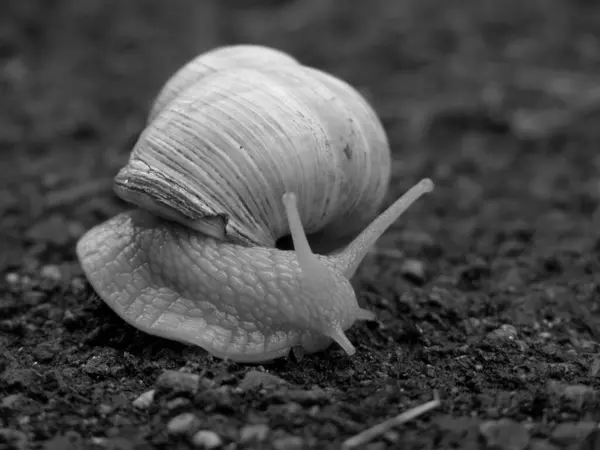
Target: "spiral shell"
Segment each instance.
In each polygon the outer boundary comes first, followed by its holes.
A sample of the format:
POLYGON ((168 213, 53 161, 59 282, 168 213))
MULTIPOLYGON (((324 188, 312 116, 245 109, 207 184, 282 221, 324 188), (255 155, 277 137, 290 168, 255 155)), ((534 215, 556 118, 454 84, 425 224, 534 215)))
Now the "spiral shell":
POLYGON ((241 67, 267 67, 273 65, 281 65, 298 64, 297 60, 291 56, 281 51, 267 47, 244 44, 232 46, 220 47, 202 54, 198 57, 193 59, 176 72, 166 83, 154 102, 148 117, 148 122, 152 122, 161 111, 186 89, 202 78, 212 73, 230 68, 241 67))
POLYGON ((132 151, 129 161, 115 178, 115 192, 124 199, 214 237, 245 245, 275 246, 276 240, 290 233, 281 199, 284 192, 296 192, 301 220, 307 233, 341 239, 354 237, 374 218, 385 196, 390 178, 390 150, 385 132, 373 109, 359 93, 345 82, 322 71, 302 65, 284 53, 259 46, 235 46, 222 48, 201 55, 178 72, 165 86, 155 102, 146 127, 132 151))

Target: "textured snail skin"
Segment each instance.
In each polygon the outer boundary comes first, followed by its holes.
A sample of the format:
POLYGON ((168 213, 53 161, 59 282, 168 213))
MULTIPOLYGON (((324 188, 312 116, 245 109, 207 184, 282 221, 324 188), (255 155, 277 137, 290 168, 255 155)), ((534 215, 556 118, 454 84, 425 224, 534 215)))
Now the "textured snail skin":
POLYGON ((147 333, 202 347, 214 356, 241 362, 265 362, 287 355, 293 346, 301 345, 308 354, 325 349, 334 339, 350 356, 356 351, 344 332, 358 320, 374 320, 375 314, 360 308, 349 280, 368 251, 380 235, 419 197, 433 188, 433 183, 426 178, 412 188, 369 225, 350 245, 333 255, 325 256, 312 253, 302 227, 294 194, 284 194, 283 199, 296 251, 285 251, 264 247, 250 247, 223 242, 139 210, 123 213, 89 230, 77 243, 77 254, 86 275, 99 296, 125 321, 147 333))

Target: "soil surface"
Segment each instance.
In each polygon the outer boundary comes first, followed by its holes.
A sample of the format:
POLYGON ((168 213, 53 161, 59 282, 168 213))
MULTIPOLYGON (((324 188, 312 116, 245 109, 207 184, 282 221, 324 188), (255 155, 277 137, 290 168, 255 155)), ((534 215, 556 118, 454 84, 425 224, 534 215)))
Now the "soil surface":
POLYGON ((355 0, 252 1, 141 0, 3 0, 0 9, 0 449, 180 449, 193 448, 336 449, 362 431, 440 396, 440 405, 418 417, 385 430, 355 448, 374 449, 494 448, 509 449, 600 448, 600 246, 597 207, 600 197, 600 132, 596 130, 600 114, 600 6, 590 1, 445 0, 365 1, 355 0), (74 255, 75 242, 89 228, 128 207, 111 193, 111 182, 142 129, 153 98, 167 78, 188 59, 216 45, 255 42, 279 48, 351 82, 369 98, 386 126, 395 156, 388 203, 425 175, 435 180, 436 190, 420 201, 387 232, 353 279, 361 305, 377 313, 378 322, 356 324, 348 333, 358 352, 350 358, 336 345, 317 355, 296 354, 268 365, 245 365, 214 359, 204 351, 143 334, 121 320, 93 293, 74 255))

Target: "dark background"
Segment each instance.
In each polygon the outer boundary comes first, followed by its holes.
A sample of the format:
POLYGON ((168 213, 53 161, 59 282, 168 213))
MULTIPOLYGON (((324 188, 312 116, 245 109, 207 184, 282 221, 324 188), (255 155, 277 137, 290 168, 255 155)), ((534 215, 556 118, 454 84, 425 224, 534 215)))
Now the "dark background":
POLYGON ((599 233, 596 211, 600 194, 599 111, 600 7, 591 1, 527 0, 306 0, 302 1, 88 0, 3 0, 0 5, 0 448, 139 448, 188 448, 196 429, 214 430, 229 448, 337 448, 344 439, 431 398, 434 388, 442 395, 442 406, 419 419, 377 438, 367 448, 510 448, 592 448, 600 413, 599 233), (83 231, 127 207, 111 193, 111 182, 139 134, 153 98, 169 76, 190 58, 212 47, 235 42, 271 45, 351 82, 368 97, 384 122, 393 148, 394 162, 389 202, 423 176, 433 177, 437 186, 380 240, 379 250, 362 266, 354 280, 362 303, 378 313, 379 323, 356 325, 348 334, 359 350, 350 359, 335 346, 320 354, 281 360, 264 368, 292 384, 253 390, 239 381, 256 368, 212 359, 202 351, 143 335, 119 319, 92 293, 74 256, 74 244, 83 231), (163 370, 185 367, 203 379, 199 390, 155 385, 163 370), (268 424, 262 444, 241 444, 244 425, 268 424), (168 421, 186 411, 197 417, 182 436, 174 436, 168 421), (155 386, 160 394, 149 408, 134 409, 132 401, 155 386))

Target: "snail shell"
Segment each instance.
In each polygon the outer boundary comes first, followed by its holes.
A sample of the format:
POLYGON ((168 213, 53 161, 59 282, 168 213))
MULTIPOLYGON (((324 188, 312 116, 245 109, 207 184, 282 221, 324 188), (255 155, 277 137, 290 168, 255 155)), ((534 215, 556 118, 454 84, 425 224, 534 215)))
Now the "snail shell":
POLYGON ((308 235, 319 233, 321 241, 347 241, 364 228, 375 216, 385 196, 390 176, 390 152, 385 132, 374 111, 359 93, 346 83, 319 70, 301 65, 285 54, 258 46, 235 46, 213 51, 199 57, 184 67, 166 84, 152 108, 150 122, 133 149, 128 163, 115 178, 115 191, 123 199, 211 236, 241 244, 273 247, 278 239, 290 233, 281 201, 282 194, 289 191, 297 194, 301 219, 308 235))

